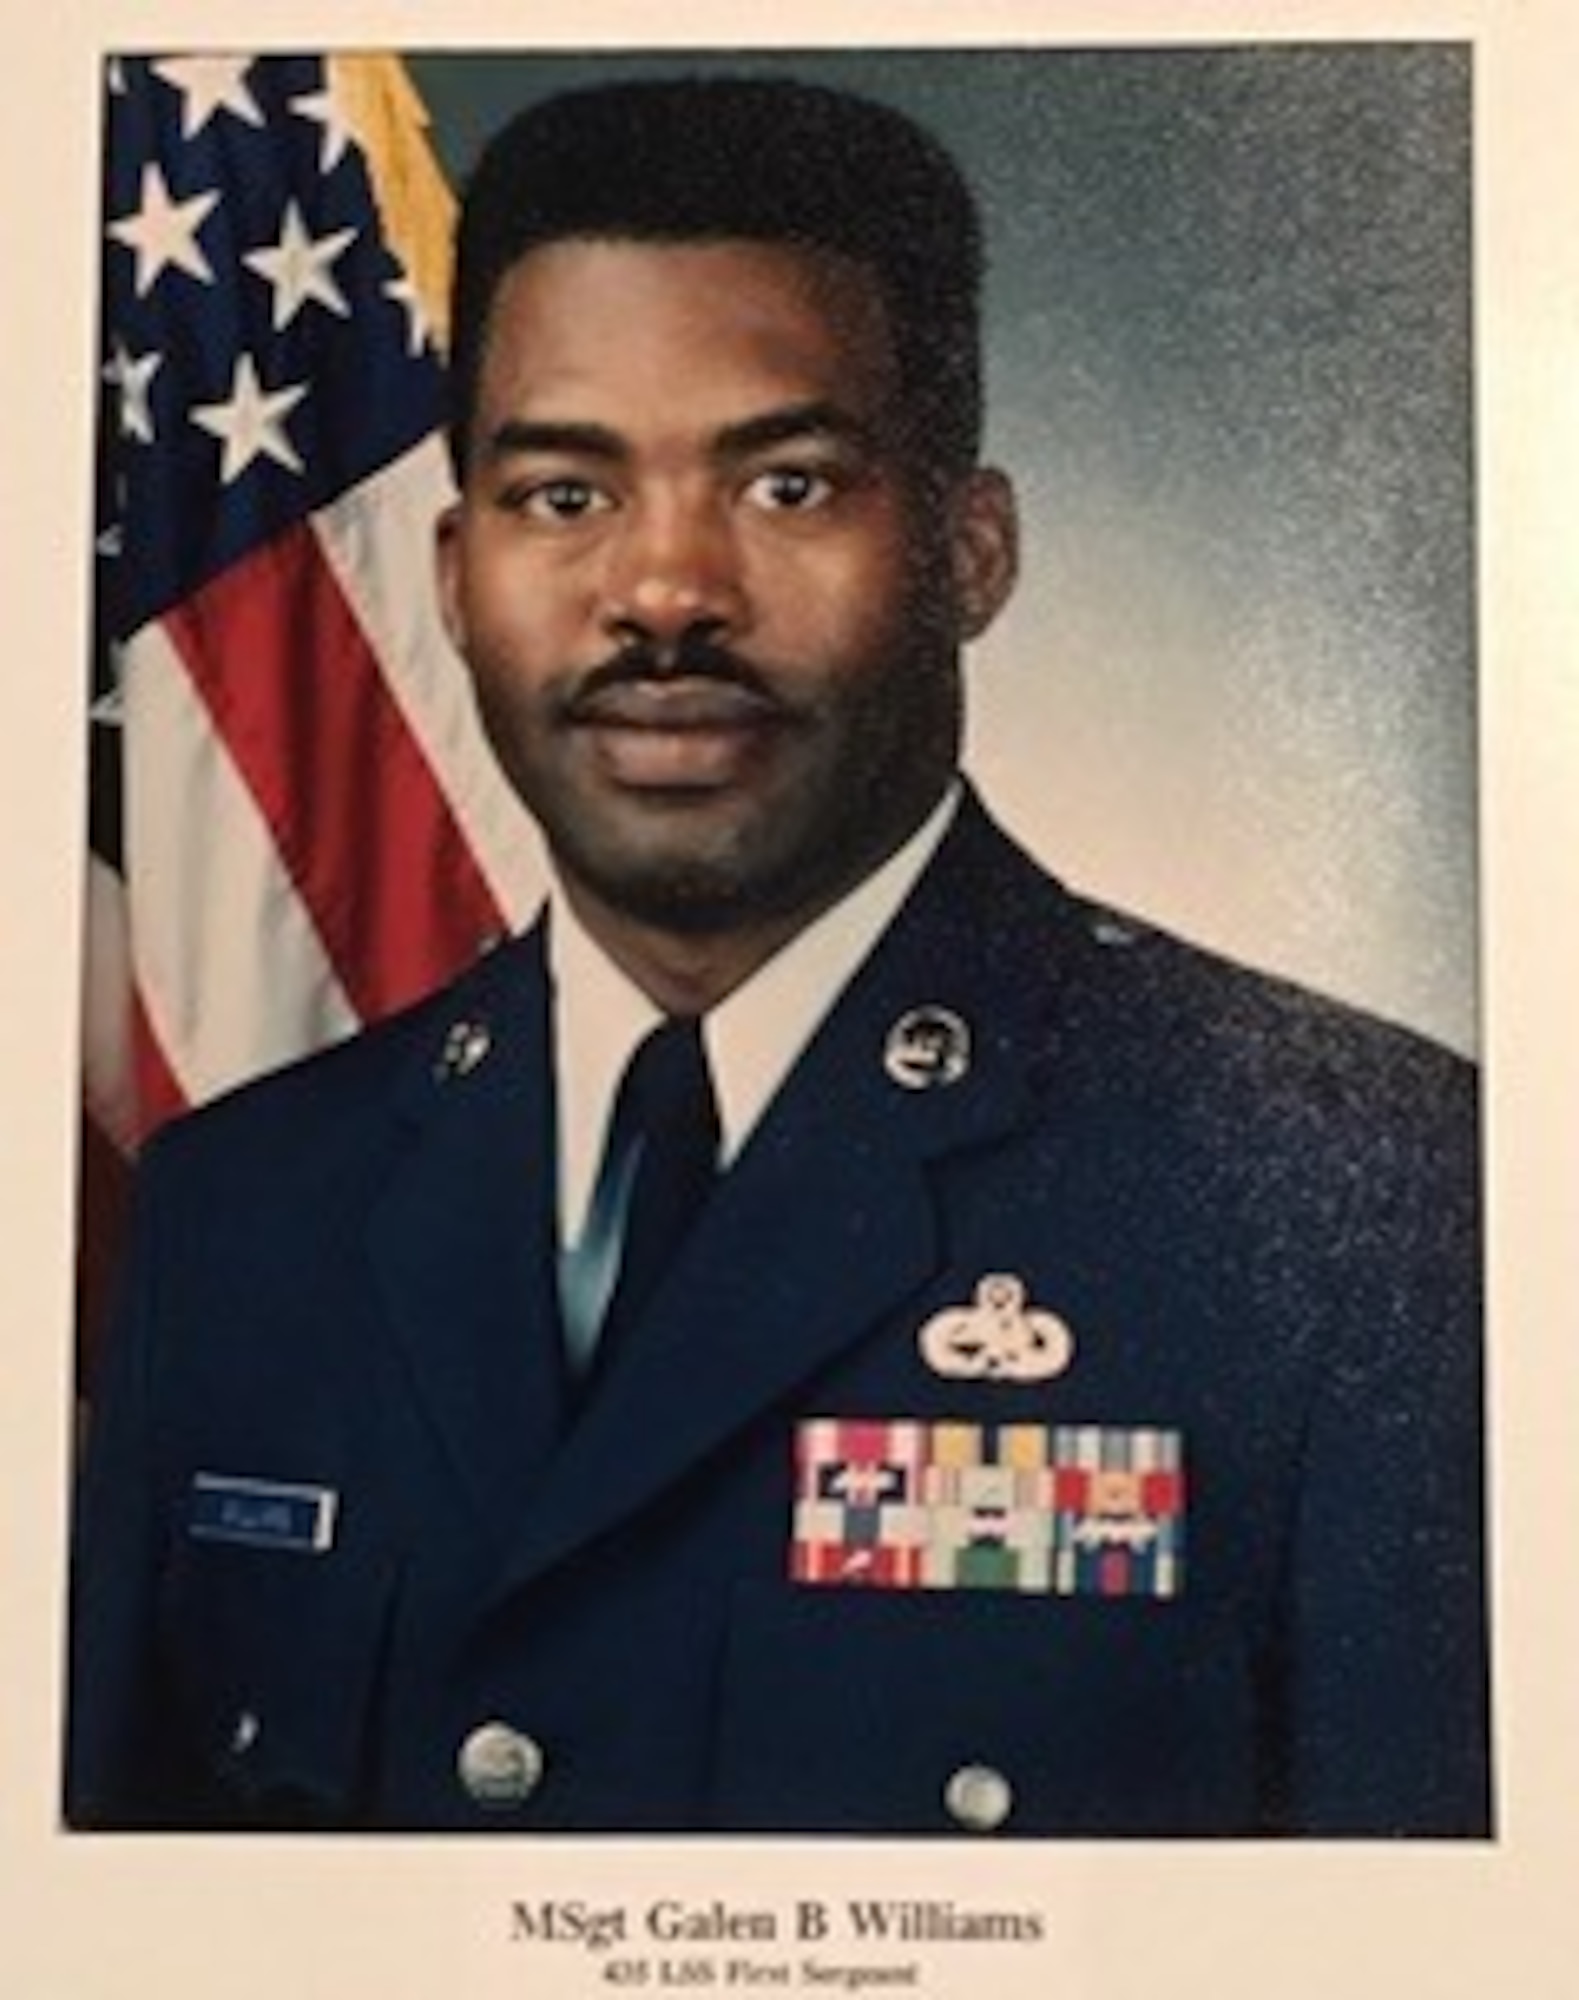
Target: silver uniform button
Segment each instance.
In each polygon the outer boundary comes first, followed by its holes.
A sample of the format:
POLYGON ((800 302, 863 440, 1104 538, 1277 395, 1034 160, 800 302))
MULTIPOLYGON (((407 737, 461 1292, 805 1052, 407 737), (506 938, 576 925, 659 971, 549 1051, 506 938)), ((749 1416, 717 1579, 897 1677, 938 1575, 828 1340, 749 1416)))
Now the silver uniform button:
POLYGON ((970 1832, 991 1832, 1003 1825, 1012 1813, 1014 1801, 1012 1787, 1002 1772, 990 1766, 974 1764, 961 1767, 952 1774, 945 1787, 944 1800, 947 1811, 957 1824, 970 1832))
POLYGON ((538 1743, 529 1735, 494 1720, 476 1727, 466 1738, 458 1754, 457 1767, 463 1787, 473 1802, 490 1807, 510 1807, 524 1802, 536 1789, 544 1773, 544 1755, 538 1743))
POLYGON ((238 1757, 247 1755, 257 1742, 261 1734, 261 1720, 255 1712, 249 1709, 241 1711, 235 1719, 230 1736, 230 1749, 232 1754, 238 1757))

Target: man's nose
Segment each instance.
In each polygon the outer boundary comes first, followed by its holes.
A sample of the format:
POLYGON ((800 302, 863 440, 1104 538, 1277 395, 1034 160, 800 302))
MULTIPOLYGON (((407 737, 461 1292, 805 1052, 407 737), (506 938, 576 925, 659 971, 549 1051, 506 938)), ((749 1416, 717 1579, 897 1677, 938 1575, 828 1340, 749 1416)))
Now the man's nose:
POLYGON ((667 496, 630 507, 611 558, 603 615, 604 631, 624 644, 639 641, 667 646, 700 632, 720 641, 739 636, 747 620, 747 606, 738 547, 723 503, 716 499, 667 496))

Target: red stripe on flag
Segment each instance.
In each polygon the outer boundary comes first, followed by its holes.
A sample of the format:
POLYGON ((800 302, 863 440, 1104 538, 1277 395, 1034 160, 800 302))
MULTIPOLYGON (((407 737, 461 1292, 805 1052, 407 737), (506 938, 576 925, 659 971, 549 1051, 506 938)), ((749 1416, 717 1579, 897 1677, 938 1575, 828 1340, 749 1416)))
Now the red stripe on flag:
POLYGON ((130 996, 132 1060, 137 1109, 139 1141, 148 1138, 158 1126, 188 1109, 189 1100, 167 1058, 146 1011, 140 994, 134 990, 130 996))
POLYGON ((503 918, 427 759, 389 691, 375 656, 304 522, 229 568, 164 617, 165 626, 259 805, 352 1004, 365 1020, 382 1015, 439 985, 474 957, 483 940, 503 927, 503 918))

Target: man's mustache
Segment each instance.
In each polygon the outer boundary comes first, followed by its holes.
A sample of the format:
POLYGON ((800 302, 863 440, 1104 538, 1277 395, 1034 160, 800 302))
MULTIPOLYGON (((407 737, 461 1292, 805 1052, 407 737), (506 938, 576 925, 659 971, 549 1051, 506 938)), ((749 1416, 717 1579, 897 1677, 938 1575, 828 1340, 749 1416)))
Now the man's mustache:
POLYGON ((636 640, 580 675, 558 704, 558 719, 569 724, 598 722, 605 699, 632 687, 679 680, 724 688, 746 697, 765 713, 790 721, 801 712, 776 689, 767 675, 745 658, 705 635, 686 635, 671 646, 636 640))

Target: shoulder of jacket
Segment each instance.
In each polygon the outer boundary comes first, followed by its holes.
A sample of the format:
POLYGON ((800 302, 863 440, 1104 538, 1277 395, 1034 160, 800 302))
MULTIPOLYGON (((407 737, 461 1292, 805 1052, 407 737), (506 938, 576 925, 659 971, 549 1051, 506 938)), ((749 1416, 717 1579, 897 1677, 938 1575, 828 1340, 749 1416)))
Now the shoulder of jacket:
POLYGON ((1020 1013, 1044 1020, 1065 1055, 1082 1048, 1094 1064, 1129 1075, 1136 1089, 1176 1086, 1185 1091, 1309 1092, 1332 1101, 1352 1097, 1359 1109, 1374 1092, 1395 1102, 1440 1094, 1457 1105, 1474 1092, 1474 1064, 1415 1029, 1183 937, 1152 921, 1064 882, 970 796, 924 906, 916 950, 932 962, 970 964, 978 993, 1017 994, 1020 1013))
POLYGON ((523 936, 490 950, 442 987, 336 1043, 329 1044, 227 1090, 163 1126, 142 1149, 138 1170, 201 1172, 214 1161, 247 1154, 268 1157, 278 1150, 310 1150, 339 1129, 383 1119, 394 1106, 405 1079, 415 1071, 436 1075, 447 1065, 466 1061, 464 1036, 490 1017, 530 973, 530 939, 523 936))
POLYGON ((1180 1070, 1237 1082, 1254 1093, 1313 1093, 1334 1105, 1343 1099, 1364 1119, 1412 1105, 1459 1109, 1474 1100, 1479 1077, 1473 1060, 1419 1031, 1281 974, 1257 968, 1106 905, 1072 897, 1077 925, 1091 941, 1089 988, 1093 1006, 1130 1021, 1133 1033, 1180 1070))

